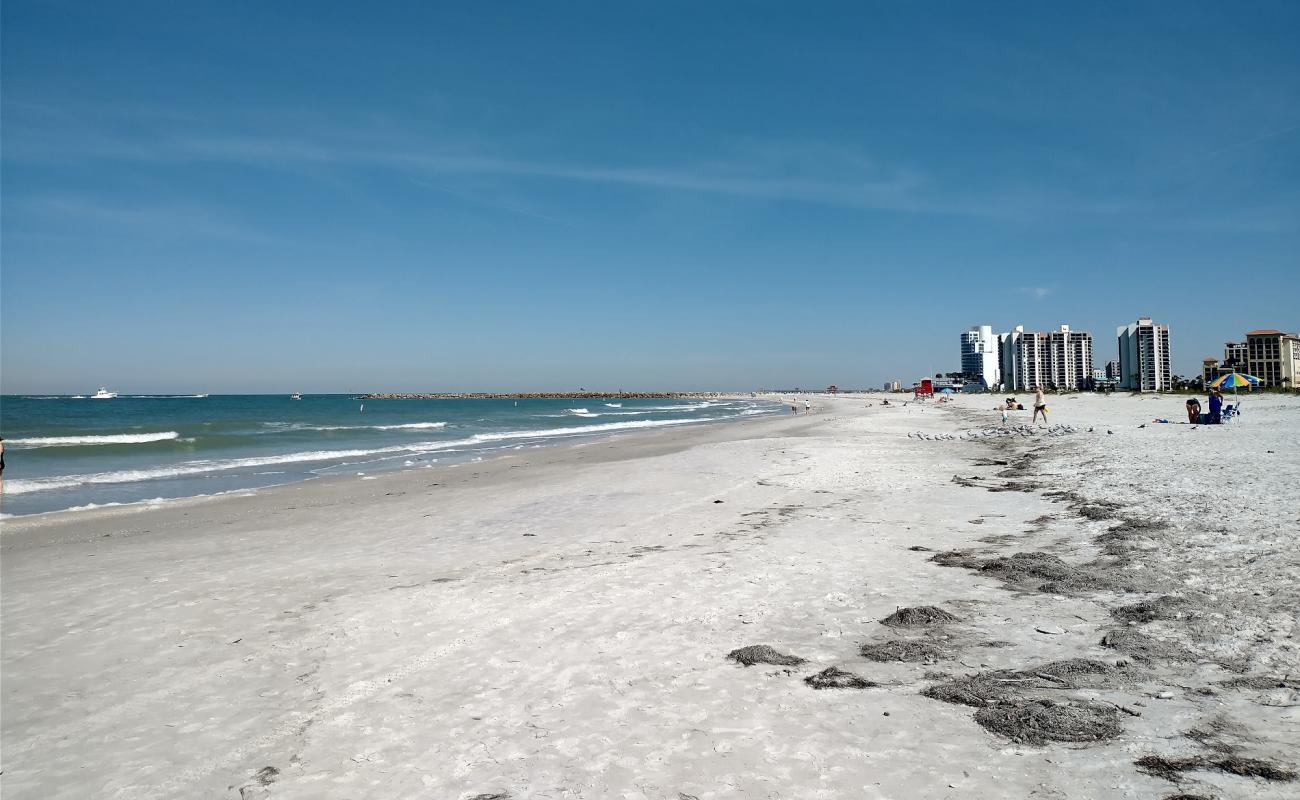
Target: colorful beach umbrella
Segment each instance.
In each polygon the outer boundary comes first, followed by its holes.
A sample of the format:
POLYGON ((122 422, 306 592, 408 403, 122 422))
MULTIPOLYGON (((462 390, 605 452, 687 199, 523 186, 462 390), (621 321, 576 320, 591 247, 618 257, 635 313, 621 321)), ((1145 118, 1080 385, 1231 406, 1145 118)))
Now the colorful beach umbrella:
POLYGON ((1210 383, 1211 388, 1232 388, 1234 389, 1256 385, 1260 382, 1260 379, 1254 376, 1235 372, 1231 372, 1223 375, 1210 383))
POLYGON ((1221 389, 1229 387, 1233 389, 1235 407, 1239 412, 1240 401, 1237 395, 1240 387, 1250 387, 1258 384, 1260 379, 1251 375, 1240 373, 1234 371, 1223 375, 1209 384, 1211 388, 1221 389))

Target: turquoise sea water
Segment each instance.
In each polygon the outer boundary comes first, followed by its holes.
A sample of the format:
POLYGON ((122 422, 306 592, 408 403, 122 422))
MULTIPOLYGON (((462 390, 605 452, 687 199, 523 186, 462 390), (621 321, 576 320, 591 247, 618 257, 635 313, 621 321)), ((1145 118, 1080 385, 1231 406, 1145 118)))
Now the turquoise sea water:
POLYGON ((287 483, 324 475, 365 473, 474 459, 505 450, 639 429, 696 424, 779 413, 782 407, 763 401, 541 399, 357 400, 345 395, 306 395, 295 401, 285 395, 125 396, 109 400, 8 395, 0 399, 0 434, 6 438, 3 513, 21 515, 88 506, 194 496, 287 483))

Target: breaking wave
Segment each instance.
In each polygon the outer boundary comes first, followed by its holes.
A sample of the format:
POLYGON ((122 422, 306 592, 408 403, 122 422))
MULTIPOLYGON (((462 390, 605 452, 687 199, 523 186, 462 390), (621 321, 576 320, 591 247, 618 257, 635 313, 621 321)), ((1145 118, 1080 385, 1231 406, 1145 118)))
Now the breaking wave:
POLYGON ((26 448, 58 447, 146 443, 173 440, 179 438, 179 433, 174 431, 151 433, 61 436, 46 437, 19 438, 6 441, 9 445, 26 448))

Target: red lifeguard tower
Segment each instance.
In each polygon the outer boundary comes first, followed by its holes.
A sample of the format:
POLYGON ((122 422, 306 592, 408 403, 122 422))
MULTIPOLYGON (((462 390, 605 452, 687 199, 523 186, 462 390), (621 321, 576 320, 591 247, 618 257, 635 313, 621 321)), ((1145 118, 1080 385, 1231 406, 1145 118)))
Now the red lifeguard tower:
POLYGON ((933 381, 930 379, 922 379, 918 384, 914 385, 914 397, 917 399, 931 397, 934 395, 933 381))

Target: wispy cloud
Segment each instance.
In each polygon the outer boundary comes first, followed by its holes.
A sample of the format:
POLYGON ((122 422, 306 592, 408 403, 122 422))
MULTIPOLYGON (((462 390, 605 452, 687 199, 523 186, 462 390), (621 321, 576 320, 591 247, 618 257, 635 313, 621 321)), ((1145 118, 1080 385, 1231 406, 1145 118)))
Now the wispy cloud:
MULTIPOLYGON (((324 120, 273 116, 272 122, 246 115, 217 125, 209 121, 150 115, 141 111, 124 120, 92 112, 88 118, 102 124, 65 125, 67 115, 31 114, 7 126, 4 162, 65 165, 101 161, 148 165, 163 169, 198 164, 228 164, 328 181, 347 180, 352 169, 385 172, 480 206, 568 225, 525 199, 542 180, 662 193, 685 193, 756 201, 801 203, 856 210, 1014 222, 1066 220, 1073 224, 1120 224, 1158 230, 1215 228, 1227 232, 1258 233, 1259 219, 1231 219, 1216 206, 1195 207, 1184 192, 1165 197, 1113 187, 1098 192, 1067 182, 953 179, 912 164, 876 159, 857 149, 811 142, 733 142, 715 158, 686 162, 632 162, 510 157, 508 145, 468 144, 452 135, 416 133, 388 120, 363 120, 355 126, 324 120), (451 178, 502 179, 489 200, 451 178)), ((1227 147, 1231 149, 1295 132, 1289 127, 1227 147)), ((1265 209, 1264 217, 1285 217, 1289 208, 1265 209)), ((1265 226, 1270 230, 1295 228, 1285 220, 1265 226)))
POLYGON ((576 230, 577 226, 560 219, 494 200, 488 200, 423 180, 411 178, 411 182, 415 185, 452 196, 472 204, 540 220, 576 230))
POLYGON ((1051 294, 1052 290, 1047 287, 1019 287, 1016 292, 1030 296, 1034 300, 1039 302, 1051 294))
POLYGON ((844 175, 838 178, 778 174, 770 162, 753 158, 694 165, 600 165, 513 159, 475 154, 441 152, 437 146, 396 148, 332 146, 310 141, 230 138, 218 139, 207 138, 174 142, 169 150, 175 156, 205 160, 228 160, 281 169, 292 165, 355 166, 391 169, 414 175, 480 175, 612 185, 650 190, 696 192, 763 200, 782 200, 855 208, 927 213, 994 215, 994 209, 965 208, 957 204, 939 204, 922 196, 927 179, 909 169, 873 170, 860 159, 839 158, 813 166, 818 173, 844 175))
POLYGON ((3 160, 12 163, 46 163, 64 165, 75 162, 111 161, 170 167, 190 164, 225 163, 298 174, 349 169, 377 169, 436 184, 433 188, 456 193, 438 180, 447 176, 477 176, 569 182, 662 192, 688 192, 754 200, 795 202, 854 209, 1001 219, 1030 218, 1045 205, 1044 198, 1009 195, 996 200, 947 190, 931 176, 913 166, 879 163, 854 150, 799 142, 736 143, 727 156, 693 163, 605 163, 508 157, 452 142, 433 140, 399 130, 349 129, 344 126, 296 125, 291 128, 312 130, 309 136, 271 132, 251 134, 217 130, 200 132, 202 126, 179 121, 149 135, 117 125, 96 129, 92 126, 49 126, 8 131, 3 160))
MULTIPOLYGON (((252 244, 270 244, 279 240, 263 231, 203 207, 190 204, 147 204, 110 202, 79 194, 50 193, 22 199, 9 210, 28 215, 41 222, 57 222, 60 227, 70 219, 81 229, 103 231, 115 236, 124 235, 146 241, 187 240, 195 239, 252 244)), ((24 227, 24 233, 39 235, 42 225, 24 227)))

